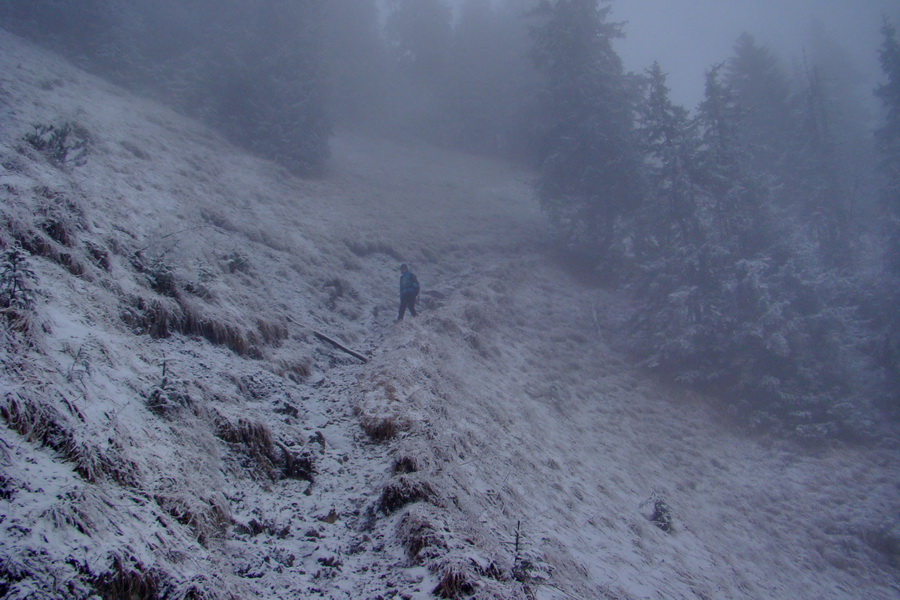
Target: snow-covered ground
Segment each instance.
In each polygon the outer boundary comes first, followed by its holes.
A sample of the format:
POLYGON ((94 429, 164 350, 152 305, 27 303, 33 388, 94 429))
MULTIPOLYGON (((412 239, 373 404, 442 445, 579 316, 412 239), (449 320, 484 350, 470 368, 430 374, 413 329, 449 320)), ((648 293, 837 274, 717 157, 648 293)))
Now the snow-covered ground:
POLYGON ((0 240, 6 249, 17 240, 31 252, 36 308, 0 316, 0 598, 429 598, 433 597, 667 599, 891 599, 900 597, 900 464, 896 447, 798 449, 777 440, 749 438, 711 410, 709 401, 654 382, 615 351, 611 331, 626 300, 617 292, 582 283, 547 251, 548 230, 531 194, 530 174, 506 164, 402 142, 337 135, 329 174, 317 180, 300 180, 270 163, 247 156, 201 126, 75 68, 0 31, 0 240), (34 124, 78 123, 91 145, 84 164, 55 164, 23 140, 34 124), (395 323, 398 264, 409 261, 423 285, 419 317, 395 323), (651 523, 652 497, 665 499, 674 522, 669 534, 651 523), (321 340, 316 331, 370 357, 365 364, 321 340))

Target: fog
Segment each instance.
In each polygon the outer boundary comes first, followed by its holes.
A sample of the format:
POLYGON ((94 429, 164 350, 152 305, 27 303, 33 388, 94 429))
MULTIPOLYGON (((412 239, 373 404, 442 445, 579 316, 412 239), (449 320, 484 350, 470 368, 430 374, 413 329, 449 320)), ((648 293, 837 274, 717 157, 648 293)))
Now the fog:
POLYGON ((56 598, 66 588, 79 597, 228 598, 328 598, 529 597, 549 580, 567 597, 823 598, 894 599, 900 555, 900 498, 896 482, 900 429, 900 54, 897 2, 674 0, 3 0, 0 11, 0 341, 0 415, 18 438, 3 442, 0 496, 14 520, 0 515, 0 596, 56 598), (423 286, 419 317, 395 321, 398 263, 411 263, 423 286), (517 551, 521 527, 541 555, 517 551))
POLYGON ((553 231, 552 245, 588 272, 634 294, 634 312, 614 338, 638 361, 678 381, 725 390, 741 403, 744 418, 793 435, 862 437, 880 408, 896 409, 900 347, 896 309, 898 201, 896 101, 889 86, 895 41, 881 20, 900 17, 900 10, 889 0, 742 2, 634 0, 610 3, 587 0, 329 0, 196 0, 191 3, 87 0, 77 5, 48 1, 15 0, 0 4, 3 26, 66 55, 95 72, 150 95, 222 132, 231 142, 307 177, 328 177, 334 134, 348 131, 513 161, 535 173, 534 193, 553 231))
POLYGON ((656 60, 670 76, 673 99, 687 106, 694 106, 702 96, 704 72, 714 63, 724 60, 729 55, 737 37, 745 31, 754 35, 758 41, 774 49, 787 61, 800 62, 815 27, 820 27, 845 48, 871 88, 880 77, 877 49, 881 42, 880 28, 883 16, 891 17, 896 24, 900 10, 900 3, 893 0, 735 0, 724 2, 713 0, 630 0, 613 2, 612 20, 624 22, 626 37, 616 44, 628 68, 640 72, 656 60))

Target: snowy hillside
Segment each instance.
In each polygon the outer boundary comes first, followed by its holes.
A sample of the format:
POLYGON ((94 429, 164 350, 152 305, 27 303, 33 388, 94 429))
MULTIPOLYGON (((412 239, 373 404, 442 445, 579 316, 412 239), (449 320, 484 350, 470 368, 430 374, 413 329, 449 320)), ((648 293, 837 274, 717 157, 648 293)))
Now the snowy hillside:
POLYGON ((612 349, 611 328, 626 301, 615 292, 580 283, 547 249, 548 231, 532 197, 529 174, 506 164, 405 143, 338 135, 327 175, 307 181, 236 150, 214 133, 152 102, 138 98, 0 30, 0 249, 7 258, 18 243, 24 250, 22 302, 0 316, 0 598, 332 599, 444 598, 773 599, 893 599, 900 596, 900 492, 898 448, 836 447, 811 453, 769 439, 751 439, 712 413, 708 401, 656 384, 612 349), (419 317, 396 323, 398 263, 409 261, 423 285, 419 317), (68 123, 74 125, 55 158, 23 139, 39 126, 68 123), (654 505, 673 519, 668 533, 652 521, 654 505), (365 364, 322 339, 323 335, 369 357, 365 364))

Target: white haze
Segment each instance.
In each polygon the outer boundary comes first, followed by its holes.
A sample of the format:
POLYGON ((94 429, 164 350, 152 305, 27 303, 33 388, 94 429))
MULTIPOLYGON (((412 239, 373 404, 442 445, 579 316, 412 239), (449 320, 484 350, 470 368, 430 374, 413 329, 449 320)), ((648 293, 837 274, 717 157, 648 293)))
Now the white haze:
POLYGON ((668 74, 673 100, 692 109, 702 97, 705 71, 711 66, 728 58, 739 35, 743 32, 751 33, 761 43, 774 49, 789 66, 801 62, 815 23, 819 23, 826 33, 848 52, 871 89, 881 77, 877 51, 882 39, 880 31, 883 16, 888 16, 896 23, 900 14, 900 4, 895 0, 620 0, 612 3, 611 21, 624 22, 625 39, 619 41, 617 46, 628 69, 641 72, 656 60, 668 74))

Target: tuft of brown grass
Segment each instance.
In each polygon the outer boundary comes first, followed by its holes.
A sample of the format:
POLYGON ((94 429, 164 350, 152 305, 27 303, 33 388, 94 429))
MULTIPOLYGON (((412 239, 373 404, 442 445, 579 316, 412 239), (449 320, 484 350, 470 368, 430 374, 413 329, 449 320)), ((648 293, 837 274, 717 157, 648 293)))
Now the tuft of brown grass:
POLYGON ((431 484, 423 479, 404 475, 391 480, 383 489, 378 502, 378 509, 387 514, 391 514, 408 505, 419 502, 426 502, 436 504, 437 495, 431 484))
POLYGON ((421 467, 419 459, 410 455, 404 455, 395 458, 392 467, 392 471, 394 475, 417 473, 421 467))
MULTIPOLYGON (((85 480, 92 483, 104 480, 110 480, 124 486, 139 487, 141 479, 138 465, 125 457, 118 451, 105 452, 92 442, 80 439, 64 414, 46 402, 18 394, 8 393, 0 406, 0 415, 6 422, 9 427, 30 441, 51 448, 73 465, 73 469, 85 480)), ((68 405, 77 417, 83 418, 71 402, 62 397, 63 402, 68 405)))
POLYGON ((369 438, 376 443, 383 443, 391 440, 401 433, 410 430, 413 424, 402 412, 399 402, 397 389, 393 384, 384 379, 379 378, 373 387, 373 392, 378 392, 375 398, 369 398, 359 401, 355 406, 354 411, 359 420, 361 426, 369 438))
POLYGON ((245 331, 238 326, 221 320, 214 319, 201 312, 199 307, 183 299, 147 299, 141 296, 130 296, 126 302, 126 306, 121 315, 122 320, 135 334, 146 334, 155 339, 167 338, 176 333, 200 336, 214 344, 224 346, 241 356, 261 356, 260 351, 245 331))
POLYGON ((289 336, 289 330, 285 321, 281 320, 274 321, 258 318, 256 322, 257 329, 264 343, 271 345, 276 345, 289 336))
POLYGON ((435 559, 445 554, 449 548, 441 533, 442 528, 434 523, 431 517, 421 511, 411 510, 401 518, 398 531, 400 539, 404 546, 410 559, 421 565, 427 561, 435 559))
POLYGON ((361 427, 370 439, 375 442, 382 443, 391 440, 403 429, 396 418, 392 416, 363 415, 360 419, 361 427))
POLYGON ((444 567, 440 581, 431 593, 441 598, 452 600, 458 600, 470 596, 475 593, 477 577, 473 570, 467 564, 460 562, 452 562, 444 567))
POLYGON ((213 539, 222 537, 231 522, 231 515, 227 502, 216 493, 206 498, 194 494, 187 494, 177 490, 155 493, 153 497, 159 507, 179 523, 189 528, 199 543, 206 545, 213 539))
POLYGON ((95 265, 107 272, 111 271, 111 267, 110 254, 109 250, 98 244, 89 241, 84 243, 88 254, 93 261, 95 265))
POLYGON ((291 360, 281 359, 274 361, 273 366, 273 372, 282 377, 298 383, 309 377, 312 373, 311 361, 307 358, 295 359, 291 360))
POLYGON ((237 423, 232 423, 220 415, 216 415, 216 436, 231 446, 251 462, 244 464, 255 476, 260 473, 269 480, 284 479, 298 479, 313 482, 316 471, 315 461, 311 452, 295 452, 281 442, 275 441, 270 430, 265 424, 239 419, 237 423))
POLYGON ((271 458, 274 453, 274 441, 270 430, 265 424, 239 419, 237 423, 233 423, 220 416, 216 420, 216 436, 227 443, 240 446, 245 449, 246 453, 260 463, 271 465, 271 458))
POLYGON ((115 555, 109 568, 103 573, 93 578, 92 585, 103 600, 126 599, 156 598, 161 596, 162 591, 166 586, 165 576, 156 569, 149 568, 134 556, 123 558, 115 555))

